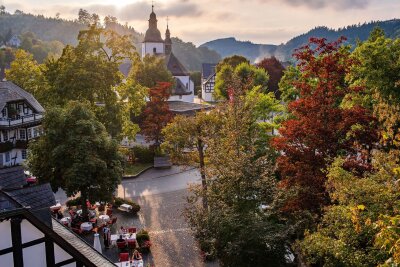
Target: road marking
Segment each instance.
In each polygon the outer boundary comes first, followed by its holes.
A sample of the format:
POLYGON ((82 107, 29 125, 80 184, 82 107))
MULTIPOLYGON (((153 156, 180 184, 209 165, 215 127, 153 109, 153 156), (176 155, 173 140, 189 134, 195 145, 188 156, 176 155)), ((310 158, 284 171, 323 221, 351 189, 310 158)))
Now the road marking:
POLYGON ((171 229, 165 230, 153 231, 149 231, 149 234, 161 234, 177 232, 188 232, 192 230, 189 228, 179 228, 177 229, 171 229))

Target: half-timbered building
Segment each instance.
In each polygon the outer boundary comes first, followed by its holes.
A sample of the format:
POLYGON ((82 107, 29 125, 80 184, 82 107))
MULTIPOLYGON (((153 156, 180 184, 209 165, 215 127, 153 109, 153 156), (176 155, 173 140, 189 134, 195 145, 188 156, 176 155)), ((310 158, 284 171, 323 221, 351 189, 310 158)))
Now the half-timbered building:
POLYGON ((30 140, 39 136, 42 134, 42 129, 41 124, 45 110, 40 104, 32 95, 10 81, 1 81, 0 84, 0 167, 17 165, 22 163, 27 158, 27 144, 30 140))
POLYGON ((215 101, 214 96, 214 89, 216 76, 216 72, 215 67, 216 69, 216 64, 207 63, 203 63, 202 66, 202 74, 201 78, 202 88, 202 99, 207 102, 213 102, 215 101))
POLYGON ((36 267, 57 266, 77 267, 86 266, 107 266, 116 266, 100 253, 82 239, 67 228, 51 217, 50 206, 55 204, 54 195, 49 184, 40 185, 27 187, 22 167, 17 166, 0 169, 0 266, 5 267, 15 267, 32 266, 36 267))

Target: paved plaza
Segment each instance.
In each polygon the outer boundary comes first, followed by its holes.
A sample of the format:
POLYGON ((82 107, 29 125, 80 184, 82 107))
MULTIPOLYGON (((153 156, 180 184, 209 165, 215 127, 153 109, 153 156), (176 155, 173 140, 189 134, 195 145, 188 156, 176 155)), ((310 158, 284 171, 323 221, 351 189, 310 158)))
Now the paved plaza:
POLYGON ((160 170, 150 169, 137 178, 124 180, 118 189, 118 196, 132 199, 140 204, 142 209, 139 215, 139 228, 144 228, 149 231, 153 243, 152 252, 152 258, 148 260, 156 266, 166 267, 170 266, 185 267, 219 266, 215 263, 204 263, 200 256, 200 252, 189 228, 182 214, 186 200, 187 193, 187 188, 190 183, 200 183, 200 174, 196 169, 190 168, 183 168, 174 166, 170 169, 166 170, 160 170))

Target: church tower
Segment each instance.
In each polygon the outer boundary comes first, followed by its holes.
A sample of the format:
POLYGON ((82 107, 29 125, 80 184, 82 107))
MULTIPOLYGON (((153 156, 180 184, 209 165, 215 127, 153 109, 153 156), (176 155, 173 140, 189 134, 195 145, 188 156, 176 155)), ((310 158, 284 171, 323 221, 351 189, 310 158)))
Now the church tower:
POLYGON ((165 35, 165 55, 170 55, 172 51, 172 42, 170 37, 170 33, 168 25, 168 22, 167 25, 167 29, 165 35))
POLYGON ((157 19, 156 15, 154 11, 154 5, 152 5, 152 11, 150 15, 149 22, 149 27, 145 34, 145 36, 144 40, 142 44, 142 56, 143 58, 146 54, 155 55, 164 54, 165 52, 164 41, 161 37, 161 34, 157 27, 157 19))

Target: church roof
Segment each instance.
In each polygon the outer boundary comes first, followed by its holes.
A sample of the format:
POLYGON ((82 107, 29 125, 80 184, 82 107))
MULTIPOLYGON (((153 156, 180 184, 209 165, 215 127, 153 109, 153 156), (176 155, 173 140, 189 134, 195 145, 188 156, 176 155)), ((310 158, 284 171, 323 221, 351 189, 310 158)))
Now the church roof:
POLYGON ((172 52, 170 54, 166 56, 166 63, 167 69, 171 72, 173 76, 188 76, 189 74, 185 67, 184 67, 172 52))
POLYGON ((152 6, 152 12, 150 15, 149 23, 149 27, 145 34, 144 42, 151 42, 162 43, 165 41, 161 38, 161 34, 157 27, 157 20, 156 15, 154 12, 154 6, 152 6))
POLYGON ((144 42, 151 42, 162 43, 164 42, 162 38, 161 39, 161 34, 159 30, 156 28, 150 28, 146 31, 145 35, 144 42))

